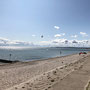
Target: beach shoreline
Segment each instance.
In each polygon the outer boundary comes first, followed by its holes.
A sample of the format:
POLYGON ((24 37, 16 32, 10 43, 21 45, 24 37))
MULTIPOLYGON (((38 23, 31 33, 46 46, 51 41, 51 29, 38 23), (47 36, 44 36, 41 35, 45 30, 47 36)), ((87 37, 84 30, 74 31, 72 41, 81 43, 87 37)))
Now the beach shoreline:
POLYGON ((83 64, 84 60, 84 58, 85 58, 90 55, 90 53, 86 54, 88 55, 80 55, 76 54, 65 56, 53 58, 49 58, 49 59, 33 61, 23 62, 18 62, 10 64, 5 64, 7 65, 0 66, 0 89, 3 90, 22 90, 23 87, 23 90, 29 90, 27 89, 34 90, 43 90, 47 89, 48 90, 52 85, 56 83, 58 79, 62 79, 72 72, 73 70, 78 68, 83 64))

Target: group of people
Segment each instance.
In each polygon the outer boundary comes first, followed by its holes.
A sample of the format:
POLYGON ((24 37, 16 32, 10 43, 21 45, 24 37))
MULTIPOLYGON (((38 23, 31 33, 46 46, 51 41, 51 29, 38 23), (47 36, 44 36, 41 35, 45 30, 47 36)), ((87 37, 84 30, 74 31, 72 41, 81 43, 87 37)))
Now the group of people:
POLYGON ((84 54, 88 54, 85 52, 80 52, 79 55, 84 54))

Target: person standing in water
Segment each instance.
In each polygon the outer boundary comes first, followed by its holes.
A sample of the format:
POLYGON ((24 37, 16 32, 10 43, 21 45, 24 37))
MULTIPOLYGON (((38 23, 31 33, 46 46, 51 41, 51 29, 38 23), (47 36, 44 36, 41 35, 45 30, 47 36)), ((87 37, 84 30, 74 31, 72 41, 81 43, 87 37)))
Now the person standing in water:
POLYGON ((62 54, 61 50, 60 52, 60 56, 62 54))
POLYGON ((10 58, 8 59, 11 60, 11 58, 12 54, 9 54, 10 58))

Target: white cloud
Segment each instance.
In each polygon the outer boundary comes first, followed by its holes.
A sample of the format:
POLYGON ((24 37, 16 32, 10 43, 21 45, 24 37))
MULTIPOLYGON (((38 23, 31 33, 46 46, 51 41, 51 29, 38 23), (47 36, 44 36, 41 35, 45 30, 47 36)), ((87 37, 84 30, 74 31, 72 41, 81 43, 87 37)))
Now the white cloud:
POLYGON ((42 41, 38 43, 40 44, 38 45, 51 45, 51 41, 42 41))
POLYGON ((65 47, 74 47, 72 46, 77 47, 84 47, 82 46, 86 47, 84 46, 89 47, 90 47, 90 40, 70 40, 62 38, 63 39, 56 39, 49 41, 43 41, 39 42, 39 45, 42 46, 52 46, 65 47))
POLYGON ((32 37, 35 37, 37 35, 32 35, 32 37))
POLYGON ((65 47, 70 46, 68 47, 73 46, 81 47, 85 46, 90 47, 90 40, 70 40, 63 38, 57 39, 59 38, 53 39, 55 40, 45 41, 41 41, 36 43, 35 41, 35 43, 31 42, 28 42, 16 40, 10 40, 6 38, 0 38, 0 46, 28 46, 32 47, 43 46, 41 47, 46 46, 54 46, 65 47))
POLYGON ((55 34, 57 35, 54 35, 54 37, 61 37, 63 35, 59 34, 55 34))
POLYGON ((67 39, 62 39, 64 38, 60 39, 56 39, 51 42, 55 43, 54 42, 60 43, 64 43, 67 39))
POLYGON ((88 36, 87 33, 83 32, 80 32, 80 34, 84 37, 88 36))
POLYGON ((28 42, 16 40, 10 40, 6 38, 1 38, 0 36, 0 46, 23 46, 34 45, 30 42, 28 42))
POLYGON ((63 37, 65 34, 66 33, 62 33, 63 37))
POLYGON ((51 42, 55 44, 53 45, 62 46, 71 46, 71 47, 75 46, 80 47, 87 46, 85 47, 90 47, 90 40, 74 40, 62 39, 56 39, 51 42))
POLYGON ((78 43, 78 41, 74 40, 73 39, 72 43, 78 43))
POLYGON ((61 28, 58 26, 54 26, 55 29, 59 30, 61 28))
POLYGON ((65 33, 60 33, 62 34, 57 34, 53 36, 55 37, 61 37, 65 35, 65 33))
POLYGON ((77 35, 73 35, 70 37, 76 38, 79 36, 77 35))

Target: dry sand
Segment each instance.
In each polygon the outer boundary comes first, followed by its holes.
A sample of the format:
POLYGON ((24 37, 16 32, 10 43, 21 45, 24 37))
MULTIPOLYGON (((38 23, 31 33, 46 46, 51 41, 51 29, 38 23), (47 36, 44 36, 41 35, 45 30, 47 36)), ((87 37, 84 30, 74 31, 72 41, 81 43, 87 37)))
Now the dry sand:
MULTIPOLYGON (((80 89, 64 89, 62 88, 66 86, 65 85, 67 86, 65 87, 68 87, 67 84, 67 81, 73 81, 73 80, 66 79, 66 76, 68 79, 69 75, 70 75, 74 76, 73 75, 72 73, 76 73, 76 71, 80 70, 83 66, 86 61, 90 62, 86 59, 89 58, 90 60, 90 53, 87 53, 89 54, 82 56, 84 55, 77 55, 79 54, 72 55, 61 57, 53 58, 45 60, 34 61, 28 62, 19 62, 11 64, 1 65, 0 66, 0 90, 82 90, 80 89), (66 83, 64 86, 59 82, 65 83, 66 81, 66 83), (65 81, 63 80, 67 80, 65 81)), ((83 73, 81 71, 81 74, 79 76, 83 73)), ((73 82, 69 82, 69 84, 71 83, 73 82)), ((80 78, 83 79, 83 78, 84 77, 80 78)), ((90 74, 89 72, 88 74, 90 74)), ((87 81, 86 79, 85 81, 87 81)))
POLYGON ((90 80, 89 82, 90 78, 90 56, 89 56, 85 58, 84 57, 84 61, 81 66, 77 69, 76 69, 68 75, 62 80, 60 80, 52 86, 50 90, 90 90, 90 80))

